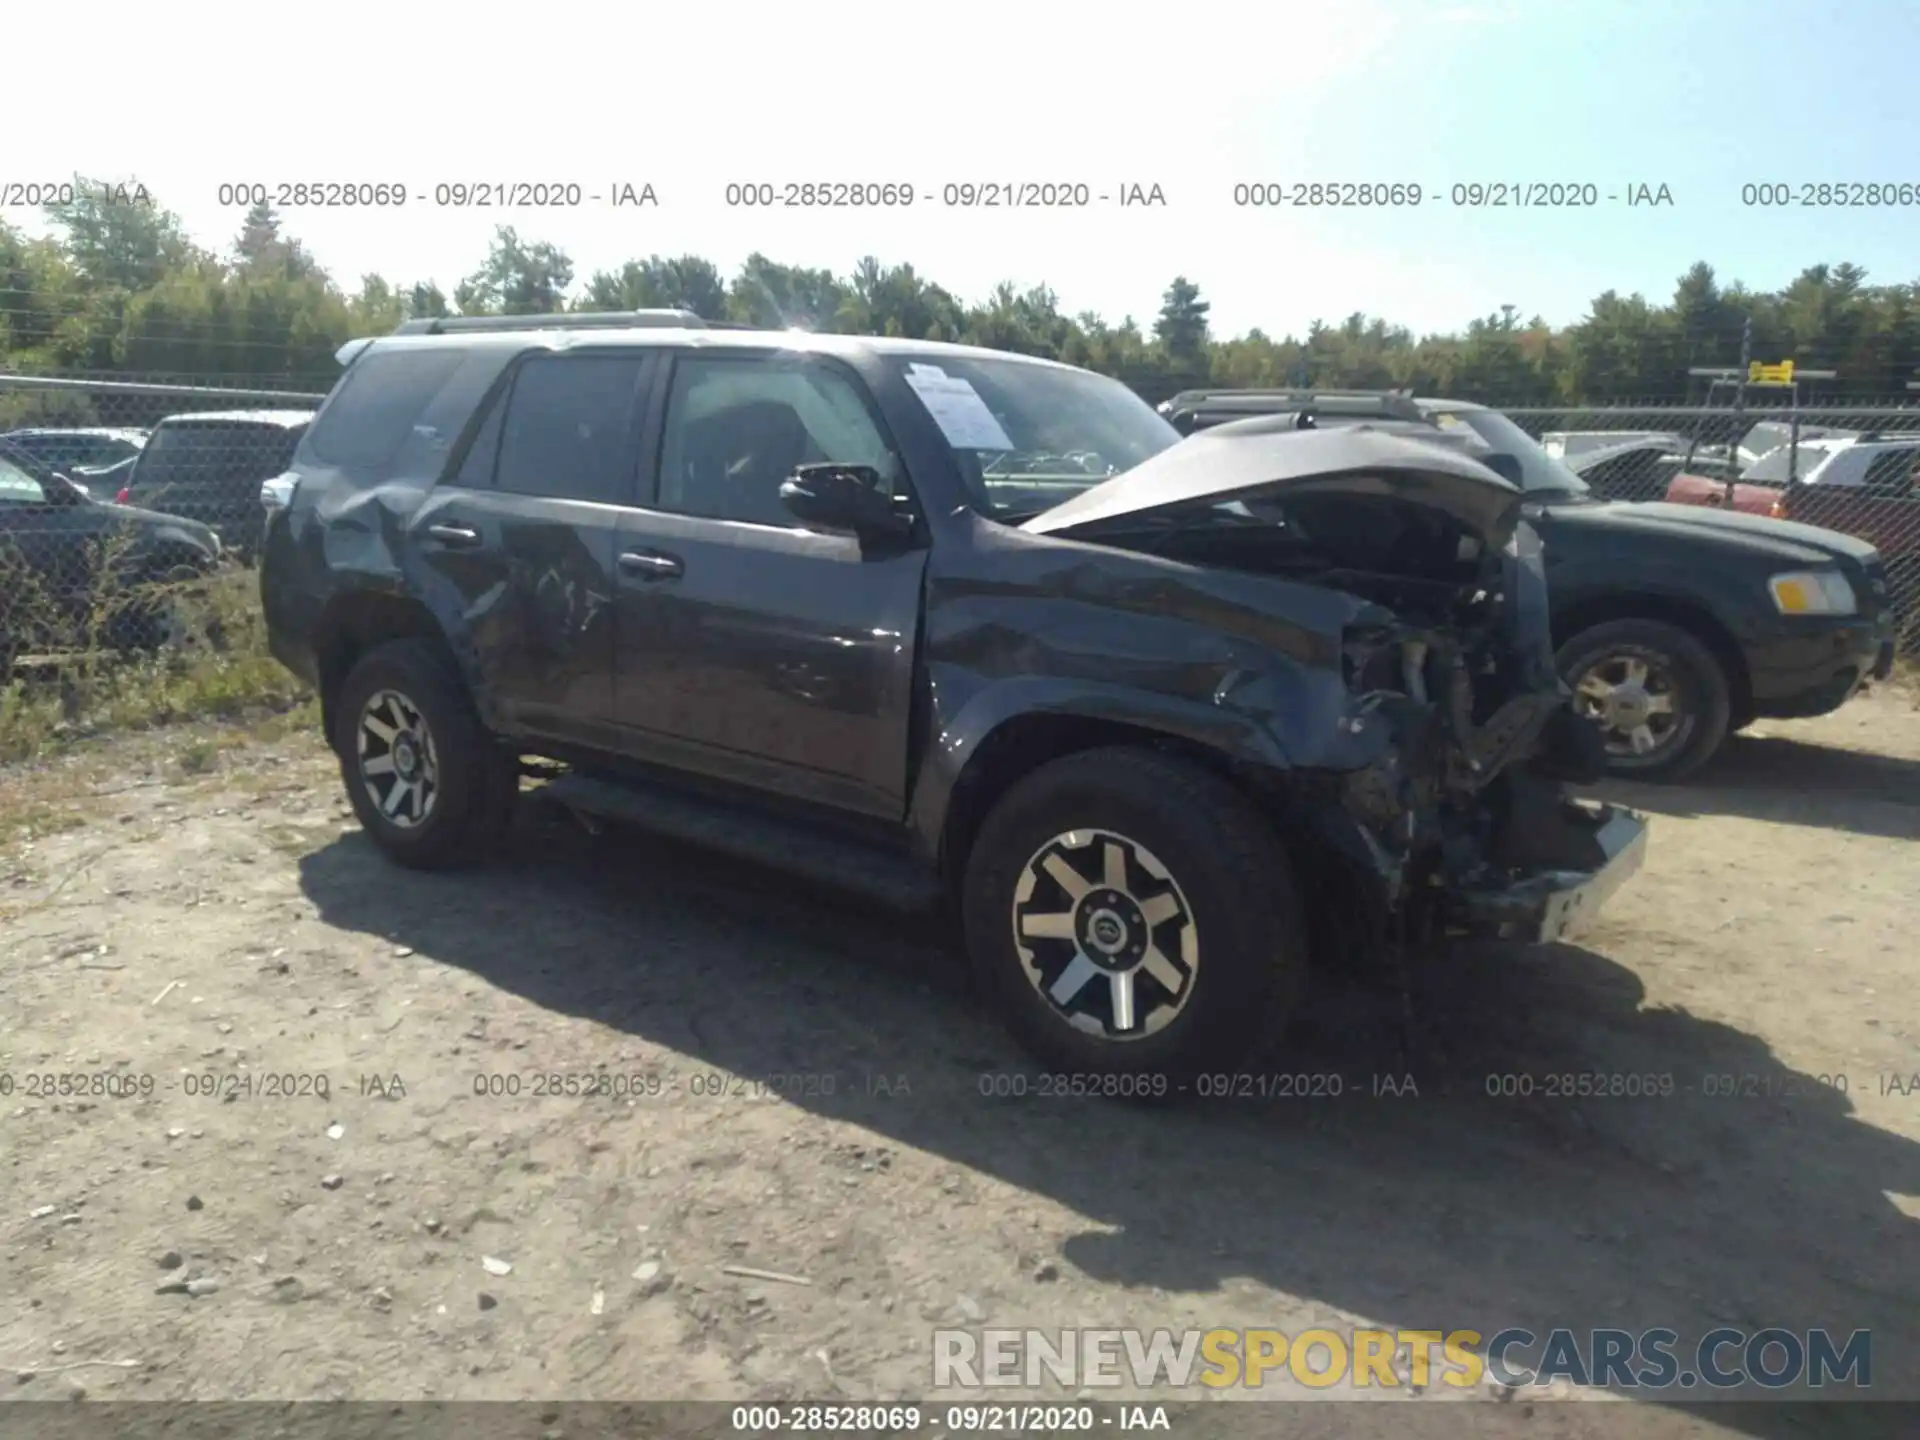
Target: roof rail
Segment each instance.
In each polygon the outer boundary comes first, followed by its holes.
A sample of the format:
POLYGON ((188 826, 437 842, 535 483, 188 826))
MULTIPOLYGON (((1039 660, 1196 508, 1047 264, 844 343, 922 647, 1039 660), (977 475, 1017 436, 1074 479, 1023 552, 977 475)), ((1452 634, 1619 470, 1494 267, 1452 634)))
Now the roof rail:
POLYGON ((650 309, 621 312, 586 312, 501 316, 430 317, 405 321, 392 333, 398 335, 527 330, 560 330, 618 328, 708 328, 707 322, 693 311, 684 309, 650 309))
POLYGON ((1349 396, 1356 397, 1401 396, 1411 397, 1412 391, 1407 389, 1332 389, 1310 387, 1201 387, 1180 392, 1173 398, 1175 402, 1237 397, 1298 399, 1319 396, 1349 396))
POLYGON ((1291 410, 1316 411, 1332 414, 1369 414, 1408 420, 1425 420, 1410 390, 1329 390, 1262 388, 1235 389, 1199 389, 1180 392, 1162 406, 1163 413, 1209 409, 1257 414, 1291 410))

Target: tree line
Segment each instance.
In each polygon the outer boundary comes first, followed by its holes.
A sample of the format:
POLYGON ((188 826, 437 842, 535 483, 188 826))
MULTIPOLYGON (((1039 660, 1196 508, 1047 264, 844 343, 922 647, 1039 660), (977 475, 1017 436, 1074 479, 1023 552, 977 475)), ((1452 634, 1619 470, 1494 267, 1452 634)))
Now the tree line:
MULTIPOLYGON (((1841 400, 1898 397, 1920 372, 1920 282, 1872 284, 1858 265, 1813 264, 1777 292, 1722 282, 1705 261, 1688 269, 1666 302, 1605 291, 1578 322, 1557 329, 1509 304, 1452 334, 1420 334, 1363 313, 1313 325, 1303 335, 1216 335, 1201 288, 1184 275, 1166 285, 1157 313, 1144 321, 1065 311, 1050 286, 1003 283, 983 299, 966 301, 910 265, 864 257, 847 273, 784 264, 756 252, 730 277, 703 256, 647 256, 578 280, 564 249, 498 226, 482 261, 452 290, 368 274, 351 287, 331 277, 267 205, 253 207, 224 254, 195 242, 177 215, 123 184, 110 189, 81 178, 45 211, 51 234, 38 239, 0 222, 0 367, 22 373, 189 377, 205 382, 325 390, 338 373, 332 355, 348 337, 388 332, 408 317, 685 307, 710 320, 963 342, 1058 359, 1116 376, 1153 402, 1189 386, 1402 387, 1517 406, 1588 405, 1698 398, 1688 368, 1736 365, 1746 329, 1752 358, 1838 371, 1819 395, 1841 400)), ((6 402, 59 409, 59 396, 6 402)))

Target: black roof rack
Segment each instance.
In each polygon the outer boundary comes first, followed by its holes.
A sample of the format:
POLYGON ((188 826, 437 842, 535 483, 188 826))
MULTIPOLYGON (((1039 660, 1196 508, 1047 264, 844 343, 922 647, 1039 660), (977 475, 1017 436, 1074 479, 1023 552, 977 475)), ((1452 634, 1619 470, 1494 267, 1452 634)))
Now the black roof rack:
POLYGON ((1180 392, 1160 407, 1164 414, 1207 412, 1255 415, 1295 411, 1345 415, 1375 415, 1384 418, 1421 421, 1426 418, 1409 391, 1378 391, 1244 388, 1240 389, 1197 389, 1180 392))
POLYGON ((403 322, 393 333, 401 335, 528 330, 560 330, 616 328, 675 328, 698 329, 710 328, 708 322, 689 309, 649 309, 621 312, 587 312, 502 316, 430 317, 403 322))

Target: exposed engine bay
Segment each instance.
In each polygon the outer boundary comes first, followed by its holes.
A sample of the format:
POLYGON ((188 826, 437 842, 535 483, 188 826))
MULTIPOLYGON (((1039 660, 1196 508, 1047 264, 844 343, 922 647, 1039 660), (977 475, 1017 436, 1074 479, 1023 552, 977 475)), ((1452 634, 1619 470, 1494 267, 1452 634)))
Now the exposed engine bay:
MULTIPOLYGON (((1352 700, 1348 726, 1376 725, 1387 737, 1369 762, 1344 774, 1303 777, 1299 789, 1323 838, 1372 874, 1387 910, 1418 912, 1426 899, 1499 889, 1531 873, 1592 870, 1605 862, 1594 838, 1607 813, 1566 799, 1560 782, 1597 780, 1602 759, 1598 734, 1574 715, 1552 661, 1539 544, 1531 529, 1511 516, 1490 537, 1468 517, 1390 492, 1306 489, 1177 507, 1098 527, 1099 541, 1200 565, 1248 571, 1346 592, 1371 602, 1366 618, 1345 632, 1340 667, 1352 700)), ((1434 913, 1415 922, 1443 924, 1451 917, 1434 913)))

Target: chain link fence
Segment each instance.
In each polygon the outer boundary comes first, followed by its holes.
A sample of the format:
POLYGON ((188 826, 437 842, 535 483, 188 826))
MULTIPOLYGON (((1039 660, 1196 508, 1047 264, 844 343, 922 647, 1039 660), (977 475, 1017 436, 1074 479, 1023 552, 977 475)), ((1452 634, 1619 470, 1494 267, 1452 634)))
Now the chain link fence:
MULTIPOLYGON (((257 499, 261 481, 283 471, 323 395, 304 391, 65 377, 0 375, 0 677, 34 660, 78 654, 115 657, 208 640, 209 623, 193 611, 208 577, 252 564, 265 515, 257 499)), ((1907 652, 1920 654, 1920 407, 1891 402, 1883 406, 1803 406, 1797 410, 1659 405, 1506 410, 1603 498, 1675 502, 1785 518, 1855 535, 1877 547, 1887 564, 1907 652)))
POLYGON ((0 375, 0 676, 86 659, 116 659, 199 643, 216 644, 221 636, 209 590, 223 575, 252 563, 265 517, 258 498, 261 481, 284 470, 322 397, 313 393, 130 381, 0 375))
POLYGON ((1873 544, 1886 564, 1892 599, 1900 618, 1901 649, 1920 654, 1920 406, 1891 402, 1881 406, 1803 406, 1797 409, 1657 406, 1506 410, 1512 418, 1575 471, 1594 493, 1604 498, 1632 501, 1668 501, 1785 519, 1837 531, 1873 544))

